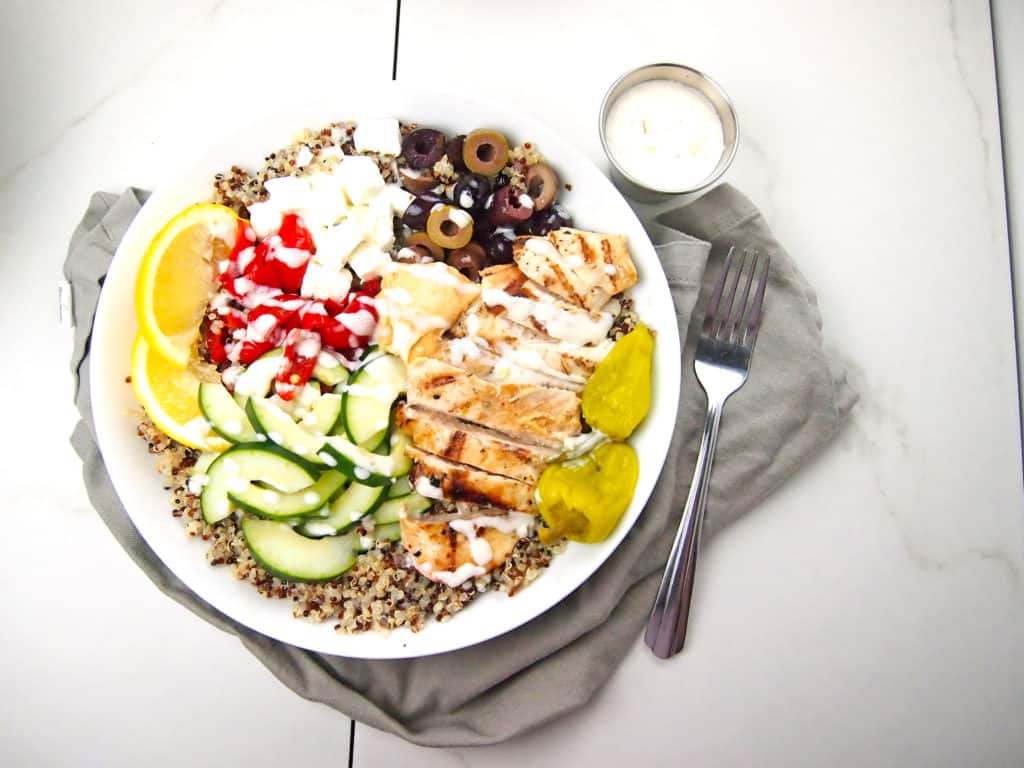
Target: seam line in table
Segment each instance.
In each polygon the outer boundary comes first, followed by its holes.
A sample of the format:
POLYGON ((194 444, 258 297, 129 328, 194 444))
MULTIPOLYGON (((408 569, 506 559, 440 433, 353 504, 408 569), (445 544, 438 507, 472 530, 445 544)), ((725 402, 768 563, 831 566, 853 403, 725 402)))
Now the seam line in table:
POLYGON ((1007 225, 1007 242, 1008 246, 1011 306, 1011 315, 1013 326, 1014 355, 1016 366, 1018 398, 1018 425, 1020 437, 1021 461, 1024 466, 1024 394, 1021 389, 1022 385, 1021 376, 1022 369, 1021 350, 1019 341, 1020 319, 1017 312, 1018 304, 1014 259, 1013 214, 1011 208, 1010 176, 1007 172, 1007 153, 1008 147, 1003 112, 1003 82, 1000 77, 999 54, 999 44, 997 40, 995 3, 989 0, 990 19, 994 74, 996 86, 997 123, 999 130, 1002 160, 1001 167, 1004 185, 1004 208, 1007 225))

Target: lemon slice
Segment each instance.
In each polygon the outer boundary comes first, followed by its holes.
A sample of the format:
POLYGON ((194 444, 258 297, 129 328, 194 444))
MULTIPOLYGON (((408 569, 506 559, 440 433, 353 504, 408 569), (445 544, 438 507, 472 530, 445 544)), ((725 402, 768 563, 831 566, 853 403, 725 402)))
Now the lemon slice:
POLYGON ((139 326, 149 346, 169 363, 183 370, 188 365, 208 300, 215 286, 216 266, 220 260, 228 258, 234 245, 237 229, 237 215, 227 207, 215 204, 198 204, 185 209, 166 224, 150 244, 142 261, 136 284, 135 303, 139 326))
POLYGON ((189 447, 211 451, 224 451, 231 444, 215 435, 200 410, 198 396, 201 379, 192 368, 178 368, 151 349, 144 335, 141 331, 136 337, 132 350, 131 365, 131 380, 136 397, 154 424, 171 438, 189 447))

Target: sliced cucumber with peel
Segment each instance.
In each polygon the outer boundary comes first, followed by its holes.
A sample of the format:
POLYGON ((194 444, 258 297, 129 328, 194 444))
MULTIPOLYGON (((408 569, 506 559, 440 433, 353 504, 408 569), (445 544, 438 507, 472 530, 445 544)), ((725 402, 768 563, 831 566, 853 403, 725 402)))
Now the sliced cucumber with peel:
POLYGON ((390 485, 395 478, 408 473, 411 467, 411 459, 406 455, 405 448, 408 444, 408 439, 402 432, 392 436, 390 454, 380 455, 350 442, 339 436, 331 436, 323 439, 322 449, 318 455, 319 459, 329 466, 336 467, 347 476, 365 485, 378 486, 390 485))
POLYGON ((319 511, 336 495, 342 490, 347 480, 343 474, 335 470, 327 470, 312 484, 291 493, 285 493, 251 484, 244 490, 229 490, 228 499, 238 507, 267 519, 288 520, 310 516, 318 516, 319 511))
POLYGON ((433 501, 416 493, 412 493, 405 496, 387 500, 378 506, 372 514, 377 525, 385 525, 399 522, 402 517, 415 517, 424 512, 433 505, 433 501))
POLYGON ((206 523, 213 524, 230 516, 234 509, 228 493, 245 490, 253 481, 260 481, 283 493, 292 493, 312 485, 316 480, 315 473, 305 464, 297 461, 280 448, 270 443, 237 444, 221 454, 209 467, 206 473, 207 481, 200 494, 200 508, 206 523))
POLYGON ((298 529, 303 535, 317 536, 330 535, 334 533, 344 532, 353 527, 361 520, 371 514, 384 499, 386 486, 369 486, 354 481, 329 505, 327 518, 315 520, 313 525, 301 524, 298 529))
POLYGON ((401 537, 401 526, 399 522, 395 522, 376 526, 373 532, 373 537, 377 543, 398 541, 401 537))
POLYGON ((269 440, 296 455, 315 464, 325 464, 325 460, 319 454, 323 451, 325 438, 311 433, 292 420, 291 416, 268 399, 254 396, 249 398, 246 405, 246 413, 254 427, 269 438, 269 440))
POLYGON ((332 434, 341 422, 343 397, 337 394, 329 393, 321 396, 299 423, 306 430, 316 435, 325 435, 332 434))
POLYGON ((220 382, 201 382, 199 386, 198 403, 201 411, 213 430, 232 443, 252 442, 257 440, 257 435, 243 409, 220 382))
POLYGON ((247 544, 254 557, 262 567, 280 577, 287 579, 308 582, 320 582, 332 580, 348 571, 356 562, 358 540, 354 533, 317 539, 308 538, 298 533, 287 523, 256 518, 244 518, 241 527, 247 544))
POLYGON ((353 444, 377 446, 388 435, 391 422, 391 406, 404 388, 406 377, 405 364, 397 357, 388 353, 369 357, 352 375, 344 388, 344 426, 347 437, 353 444))
POLYGON ((412 482, 409 475, 403 475, 395 480, 393 484, 389 488, 387 494, 387 498, 395 498, 407 495, 413 492, 412 482))

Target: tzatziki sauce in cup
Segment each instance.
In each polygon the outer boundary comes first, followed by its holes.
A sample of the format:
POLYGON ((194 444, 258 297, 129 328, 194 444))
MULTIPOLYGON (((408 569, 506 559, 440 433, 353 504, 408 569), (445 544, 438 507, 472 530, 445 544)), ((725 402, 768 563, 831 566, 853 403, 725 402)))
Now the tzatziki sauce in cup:
POLYGON ((659 64, 640 68, 624 75, 610 89, 601 110, 601 140, 612 167, 612 177, 624 194, 638 200, 657 200, 668 196, 694 192, 709 186, 723 174, 735 154, 738 135, 735 113, 728 98, 716 83, 695 70, 675 64, 659 64))

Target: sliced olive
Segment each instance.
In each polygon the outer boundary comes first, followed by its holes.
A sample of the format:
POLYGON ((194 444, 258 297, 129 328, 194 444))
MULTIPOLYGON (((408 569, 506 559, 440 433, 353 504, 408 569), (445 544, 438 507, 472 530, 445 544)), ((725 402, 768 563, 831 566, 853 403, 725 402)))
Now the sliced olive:
POLYGON ((470 171, 484 175, 491 176, 498 174, 507 162, 509 150, 508 142, 504 135, 497 131, 486 129, 478 129, 467 135, 463 148, 463 157, 465 165, 470 171))
POLYGON ((529 167, 526 176, 526 184, 527 192, 533 200, 535 210, 545 210, 554 202, 559 186, 559 179, 551 167, 545 163, 538 163, 529 167))
POLYGON ((427 223, 427 234, 434 243, 442 248, 453 249, 461 248, 471 241, 473 230, 473 220, 470 214, 454 206, 446 205, 438 207, 431 211, 427 223))
POLYGON ((438 180, 433 176, 431 170, 417 170, 404 167, 400 169, 401 186, 407 190, 415 194, 421 194, 430 191, 438 184, 438 180))
POLYGON ((402 223, 413 230, 423 230, 426 226, 426 222, 430 212, 436 205, 443 204, 443 199, 430 191, 417 196, 410 202, 402 216, 402 223))
POLYGON ((449 253, 446 259, 446 263, 462 272, 465 276, 474 281, 479 282, 480 276, 480 271, 486 267, 488 262, 484 247, 476 242, 469 242, 468 244, 449 253))
POLYGON ((443 261, 446 256, 442 247, 431 240, 426 232, 416 232, 405 239, 403 246, 407 248, 422 247, 427 249, 434 260, 443 261))
POLYGON ((429 263, 435 261, 434 255, 428 247, 424 245, 404 245, 398 252, 395 257, 396 261, 404 263, 429 263))
POLYGON ((534 203, 530 196, 510 186, 506 186, 498 189, 494 194, 488 213, 489 220, 496 225, 515 225, 525 221, 530 218, 534 210, 534 203))
POLYGON ((446 154, 453 167, 458 171, 465 171, 466 167, 463 156, 463 149, 466 136, 461 134, 452 138, 448 143, 446 149, 446 154))
POLYGON ((489 236, 484 246, 490 264, 506 264, 513 262, 513 255, 514 251, 513 247, 514 237, 506 230, 498 230, 489 236))
POLYGON ((402 154, 409 166, 415 169, 429 169, 444 156, 446 148, 446 138, 440 131, 428 128, 419 128, 410 132, 402 141, 402 154))

